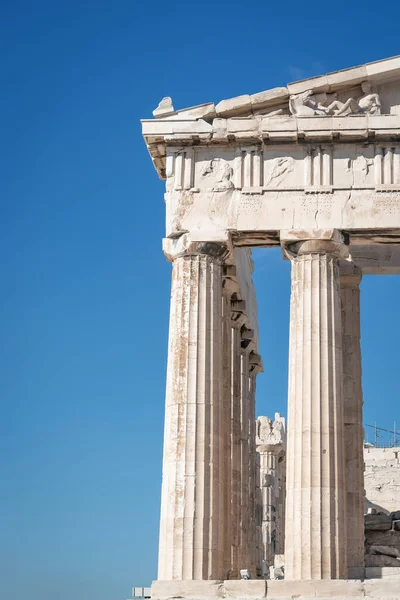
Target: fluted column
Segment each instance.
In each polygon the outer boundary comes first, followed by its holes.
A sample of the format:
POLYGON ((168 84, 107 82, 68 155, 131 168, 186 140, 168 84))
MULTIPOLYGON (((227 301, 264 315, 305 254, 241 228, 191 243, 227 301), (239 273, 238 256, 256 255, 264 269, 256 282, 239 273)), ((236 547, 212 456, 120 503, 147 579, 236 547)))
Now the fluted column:
POLYGON ((241 379, 240 402, 241 442, 241 458, 240 462, 241 478, 240 507, 240 569, 250 569, 250 554, 249 535, 250 525, 249 502, 249 403, 249 373, 250 369, 249 364, 249 351, 247 347, 242 347, 241 352, 241 379))
POLYGON ((231 569, 229 579, 235 579, 239 578, 239 571, 241 567, 241 556, 240 549, 241 539, 240 535, 241 517, 241 484, 242 480, 241 461, 241 405, 240 401, 241 393, 241 334, 242 316, 240 312, 233 310, 232 314, 231 335, 231 413, 232 417, 231 426, 231 536, 231 569))
POLYGON ((224 579, 228 579, 231 568, 232 522, 231 500, 232 470, 232 454, 231 450, 232 444, 231 432, 232 412, 232 391, 231 387, 232 379, 231 318, 231 294, 229 281, 225 279, 224 284, 222 304, 222 376, 221 380, 222 394, 220 421, 223 428, 221 437, 223 441, 220 454, 221 458, 220 471, 223 475, 224 486, 221 491, 220 500, 220 511, 221 517, 219 521, 220 531, 219 535, 221 542, 219 546, 221 567, 220 571, 224 579))
POLYGON ((340 277, 342 308, 343 353, 344 393, 344 428, 346 483, 347 518, 348 557, 347 562, 350 578, 359 578, 363 577, 364 561, 364 476, 362 409, 363 402, 362 395, 362 378, 360 332, 360 291, 359 286, 362 276, 361 270, 348 261, 342 261, 340 268, 340 277))
POLYGON ((264 577, 266 573, 266 564, 264 559, 263 536, 263 524, 262 520, 263 516, 263 500, 261 486, 261 460, 260 453, 256 451, 256 573, 258 577, 264 577))
POLYGON ((226 484, 221 467, 221 454, 224 442, 221 438, 224 429, 221 423, 222 339, 222 258, 225 252, 224 246, 214 243, 194 243, 178 252, 174 252, 174 240, 167 240, 167 254, 173 261, 167 381, 163 467, 158 580, 223 579, 219 546, 221 542, 221 495, 226 484))
POLYGON ((319 232, 320 239, 301 240, 292 235, 284 246, 292 264, 292 281, 290 325, 287 468, 287 491, 285 541, 285 578, 291 580, 313 580, 346 578, 347 574, 345 481, 344 464, 344 436, 341 314, 338 257, 347 255, 341 234, 335 231, 319 232))
POLYGON ((262 496, 262 553, 260 565, 268 576, 270 567, 274 565, 275 554, 281 554, 284 545, 282 537, 281 524, 284 520, 284 508, 281 502, 285 495, 285 489, 283 489, 285 475, 281 467, 281 460, 285 454, 286 435, 285 430, 285 419, 276 412, 274 423, 270 418, 263 416, 259 417, 256 423, 257 434, 256 436, 257 452, 260 458, 260 485, 262 496))
POLYGON ((248 501, 249 505, 249 532, 248 536, 249 548, 249 569, 254 579, 257 574, 257 537, 256 514, 256 495, 259 484, 257 480, 259 470, 257 469, 256 452, 256 422, 255 418, 256 400, 256 381, 257 375, 263 370, 261 356, 252 351, 249 356, 249 405, 248 416, 249 424, 248 428, 249 434, 249 493, 248 501))

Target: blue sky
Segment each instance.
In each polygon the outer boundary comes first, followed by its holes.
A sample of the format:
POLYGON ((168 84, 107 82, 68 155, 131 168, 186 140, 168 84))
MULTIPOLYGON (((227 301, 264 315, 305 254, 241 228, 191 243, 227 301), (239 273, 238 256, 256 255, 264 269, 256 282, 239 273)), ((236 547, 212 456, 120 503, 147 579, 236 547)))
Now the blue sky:
MULTIPOLYGON (((0 597, 9 600, 126 600, 132 585, 148 585, 156 575, 165 374, 170 283, 170 267, 160 250, 164 226, 163 182, 159 182, 141 137, 139 118, 148 118, 162 97, 170 94, 177 108, 268 89, 293 80, 399 54, 398 33, 400 5, 391 2, 390 10, 381 10, 375 1, 346 5, 258 2, 248 5, 234 1, 209 3, 71 0, 67 2, 3 0, 0 22, 1 68, 1 185, 0 258, 2 282, 0 300, 0 395, 2 412, 0 442, 0 510, 1 518, 0 597)), ((366 277, 362 284, 363 365, 366 421, 391 427, 398 405, 398 304, 400 277, 366 277)), ((276 251, 258 250, 255 255, 264 374, 258 378, 258 413, 286 412, 289 296, 289 266, 276 251)))

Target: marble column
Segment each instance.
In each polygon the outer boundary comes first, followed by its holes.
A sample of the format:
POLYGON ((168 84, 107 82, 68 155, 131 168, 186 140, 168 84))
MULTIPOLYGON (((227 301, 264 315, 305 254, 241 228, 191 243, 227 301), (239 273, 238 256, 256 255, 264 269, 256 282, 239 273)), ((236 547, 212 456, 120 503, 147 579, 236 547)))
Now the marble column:
MULTIPOLYGON (((173 262, 167 379, 160 534, 158 580, 200 580, 225 578, 225 573, 221 570, 220 546, 224 515, 221 511, 221 495, 226 485, 226 474, 221 468, 221 453, 224 449, 223 428, 221 417, 223 399, 221 390, 222 370, 222 260, 225 254, 225 246, 215 243, 193 243, 177 254, 167 248, 166 254, 173 262)), ((168 240, 173 251, 173 241, 168 240)))
POLYGON ((285 537, 285 578, 289 580, 307 580, 340 579, 347 577, 346 521, 342 351, 342 331, 338 258, 347 256, 347 249, 339 231, 317 232, 318 238, 304 240, 305 232, 299 232, 298 237, 291 231, 286 237, 281 235, 286 254, 292 262, 292 282, 290 324, 287 465, 287 491, 285 537))
POLYGON ((347 562, 349 573, 349 578, 363 578, 364 570, 364 470, 363 445, 364 432, 362 425, 362 378, 360 332, 360 291, 359 286, 362 276, 361 270, 348 261, 343 261, 340 266, 340 277, 342 308, 343 353, 344 425, 346 484, 348 555, 347 562))
POLYGON ((259 452, 256 452, 256 575, 263 578, 266 574, 266 567, 264 558, 263 541, 262 515, 263 513, 263 501, 261 487, 261 461, 259 452))
POLYGON ((242 482, 241 459, 241 405, 240 401, 241 395, 241 327, 243 323, 243 314, 237 309, 235 301, 232 303, 231 340, 231 428, 231 568, 229 576, 230 579, 236 579, 240 577, 239 571, 241 567, 241 554, 240 549, 241 539, 240 535, 241 517, 241 488, 242 482))
POLYGON ((284 522, 285 476, 283 459, 286 451, 285 419, 276 412, 274 421, 267 417, 261 415, 256 421, 256 436, 257 452, 260 458, 260 486, 262 498, 262 554, 259 560, 260 568, 268 576, 270 567, 274 565, 275 554, 282 554, 284 545, 282 526, 284 522))
POLYGON ((249 350, 246 343, 244 348, 242 340, 241 357, 241 378, 240 401, 240 417, 241 429, 240 460, 241 480, 240 503, 240 569, 250 569, 250 544, 249 535, 250 531, 249 482, 249 407, 250 403, 249 398, 249 374, 250 370, 249 363, 249 350))
POLYGON ((232 524, 231 497, 232 473, 232 441, 231 434, 232 412, 232 400, 231 379, 232 375, 231 322, 231 288, 230 281, 225 279, 224 283, 222 305, 222 365, 221 392, 222 396, 220 420, 223 429, 222 436, 220 472, 224 474, 224 487, 220 496, 220 514, 224 516, 219 521, 220 530, 219 537, 221 541, 219 545, 221 569, 224 579, 228 579, 231 568, 232 524))
POLYGON ((261 356, 252 351, 249 356, 249 405, 248 416, 249 424, 248 428, 249 434, 249 530, 248 538, 249 544, 249 569, 254 579, 257 574, 257 538, 256 515, 256 493, 258 485, 257 476, 258 473, 256 461, 256 422, 255 418, 256 402, 256 379, 258 374, 263 371, 261 356))

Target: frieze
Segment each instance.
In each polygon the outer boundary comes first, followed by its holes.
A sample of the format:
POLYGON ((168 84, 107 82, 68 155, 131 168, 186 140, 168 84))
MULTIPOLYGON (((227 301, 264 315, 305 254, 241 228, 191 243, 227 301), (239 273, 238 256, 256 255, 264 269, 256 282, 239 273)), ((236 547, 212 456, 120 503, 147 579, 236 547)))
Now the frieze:
POLYGON ((167 190, 199 192, 203 191, 230 192, 241 190, 245 193, 255 194, 277 190, 302 190, 311 193, 315 191, 327 192, 337 189, 364 189, 400 187, 400 144, 306 144, 273 148, 267 145, 258 147, 253 146, 237 148, 233 154, 232 150, 215 152, 209 160, 198 159, 196 148, 181 149, 169 155, 167 161, 168 169, 167 190))

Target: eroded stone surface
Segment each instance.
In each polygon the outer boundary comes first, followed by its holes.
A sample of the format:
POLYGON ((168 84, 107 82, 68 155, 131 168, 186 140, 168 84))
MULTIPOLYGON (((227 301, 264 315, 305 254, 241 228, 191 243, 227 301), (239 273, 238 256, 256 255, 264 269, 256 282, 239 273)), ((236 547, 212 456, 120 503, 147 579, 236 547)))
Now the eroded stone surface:
POLYGON ((275 561, 275 556, 284 554, 285 509, 286 489, 286 430, 285 419, 277 412, 273 420, 265 416, 258 417, 256 424, 256 447, 259 458, 259 493, 257 510, 259 531, 257 571, 260 576, 269 576, 270 570, 274 571, 275 561))
POLYGON ((292 600, 298 598, 302 600, 316 600, 321 599, 343 600, 350 598, 359 600, 369 598, 378 598, 382 600, 400 600, 399 586, 400 578, 396 575, 392 574, 391 578, 386 576, 382 579, 373 579, 365 581, 336 580, 332 581, 239 581, 193 581, 171 582, 162 581, 154 582, 152 588, 152 600, 167 600, 179 597, 195 599, 216 598, 266 598, 270 600, 292 600))
MULTIPOLYGON (((340 286, 339 259, 367 272, 400 272, 400 61, 397 57, 269 90, 175 112, 171 99, 164 99, 154 113, 157 118, 143 121, 143 135, 159 176, 166 180, 166 237, 163 250, 173 264, 160 541, 159 579, 182 580, 181 596, 192 593, 184 580, 220 580, 198 590, 219 596, 249 593, 239 580, 226 589, 223 579, 238 578, 241 568, 257 572, 255 421, 254 414, 255 376, 263 367, 258 351, 257 307, 252 280, 252 264, 249 247, 282 246, 285 258, 292 260, 292 284, 289 377, 288 479, 285 562, 286 592, 301 597, 331 594, 330 586, 315 587, 311 580, 300 585, 295 579, 326 580, 345 578, 349 561, 356 570, 361 561, 360 496, 362 484, 360 445, 361 378, 358 324, 351 323, 350 313, 359 319, 356 286, 340 286), (343 360, 348 368, 343 378, 343 360), (351 552, 347 552, 347 530, 351 552)), ((385 530, 392 525, 372 514, 366 532, 385 530)), ((284 592, 284 588, 272 586, 267 594, 284 592)), ((269 439, 262 429, 258 431, 259 440, 269 439)), ((360 590, 373 596, 376 587, 360 590)), ((345 595, 357 587, 345 585, 345 595)), ((340 584, 332 588, 341 593, 340 584)))

